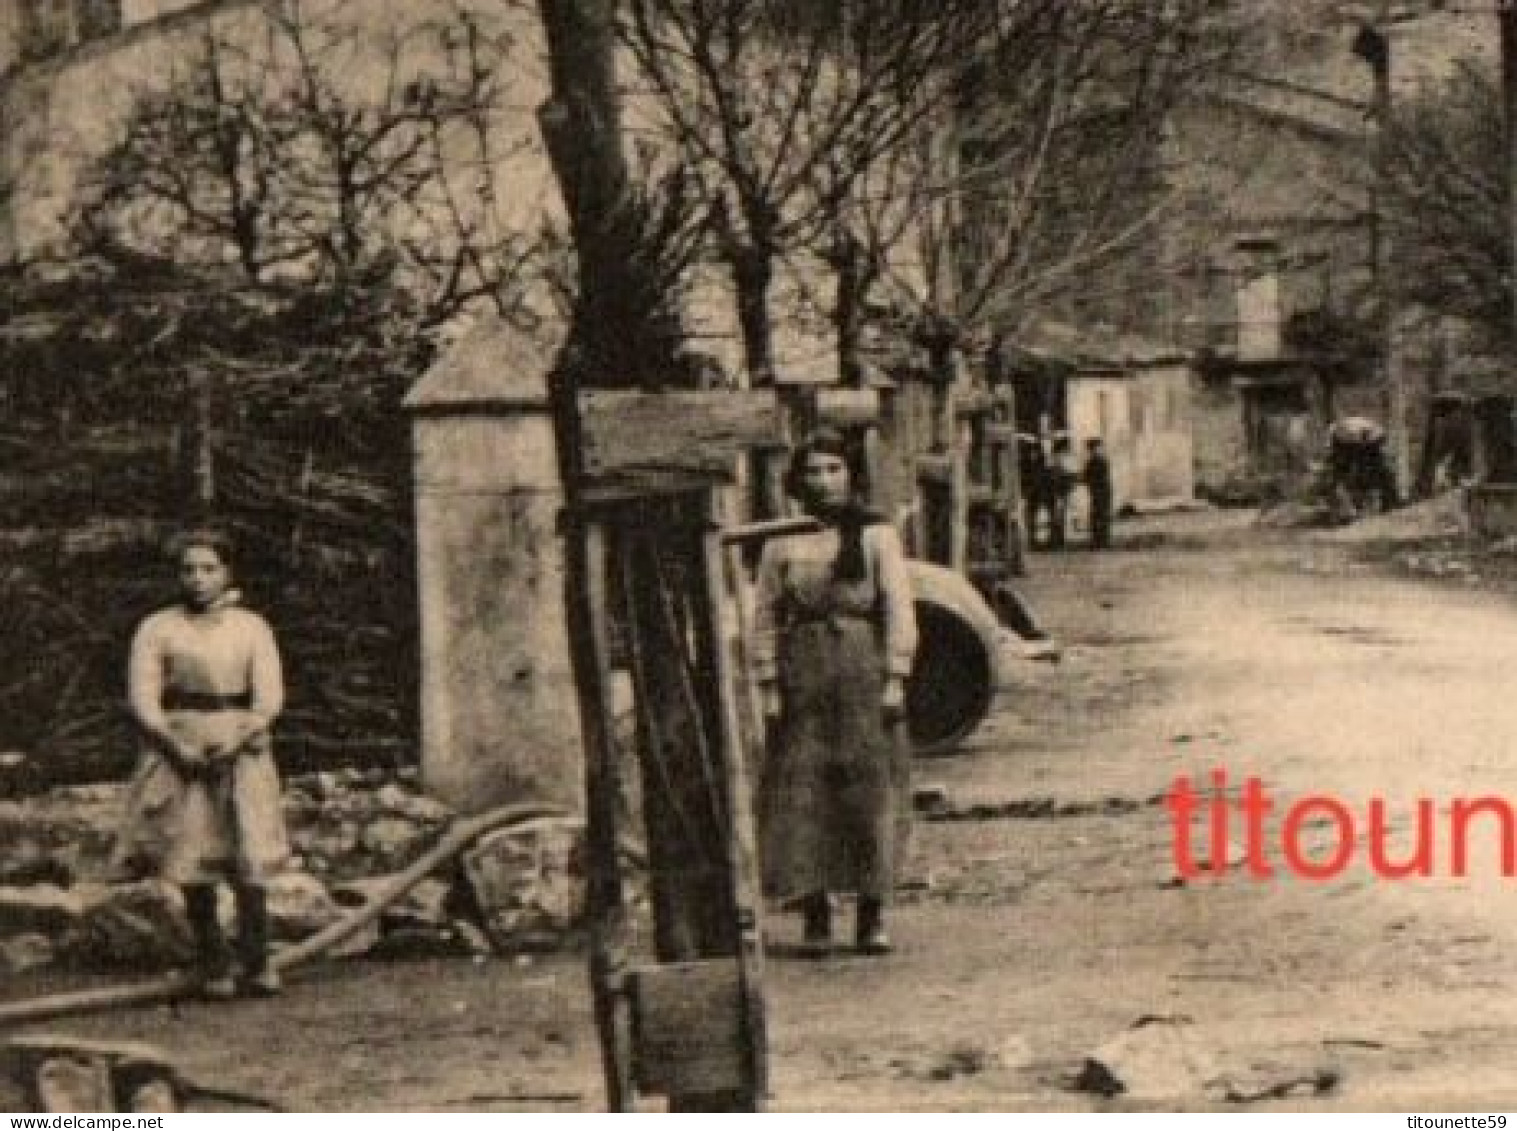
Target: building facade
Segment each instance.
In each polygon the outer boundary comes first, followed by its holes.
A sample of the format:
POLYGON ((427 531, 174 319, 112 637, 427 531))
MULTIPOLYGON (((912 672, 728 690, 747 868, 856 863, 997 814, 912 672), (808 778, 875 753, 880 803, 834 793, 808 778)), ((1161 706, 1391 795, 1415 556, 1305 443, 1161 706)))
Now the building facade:
POLYGON ((1009 369, 1015 387, 1019 432, 1048 448, 1058 437, 1068 441, 1071 461, 1082 463, 1089 440, 1101 439, 1111 466, 1115 507, 1137 510, 1182 506, 1194 501, 1196 484, 1195 373, 1186 351, 1125 334, 1042 321, 1031 324, 1009 345, 1009 369))

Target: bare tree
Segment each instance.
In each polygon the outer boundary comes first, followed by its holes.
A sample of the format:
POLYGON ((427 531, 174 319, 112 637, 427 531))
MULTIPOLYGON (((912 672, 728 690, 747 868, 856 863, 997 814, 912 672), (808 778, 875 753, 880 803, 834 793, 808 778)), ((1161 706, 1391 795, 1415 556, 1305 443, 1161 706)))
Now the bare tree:
POLYGON ((1380 186, 1382 206, 1388 214, 1394 262, 1392 277, 1399 301, 1464 321, 1481 332, 1493 349, 1510 349, 1512 265, 1507 229, 1506 140, 1499 80, 1493 65, 1466 59, 1443 84, 1422 96, 1399 101, 1391 122, 1385 178, 1380 186))
MULTIPOLYGON (((410 455, 400 398, 430 363, 446 319, 476 305, 513 313, 527 281, 532 240, 510 227, 511 200, 496 177, 531 123, 514 133, 501 86, 509 77, 511 41, 486 4, 421 18, 403 7, 345 0, 288 0, 244 7, 181 50, 159 89, 135 92, 120 138, 82 189, 80 244, 0 286, 0 320, 34 327, 26 337, 7 336, 4 392, 30 475, 66 486, 67 499, 50 496, 45 521, 66 528, 108 517, 176 523, 209 508, 241 534, 253 576, 279 576, 292 662, 311 674, 289 712, 292 748, 306 756, 409 757, 416 718, 410 455)), ((68 668, 85 672, 66 712, 40 705, 26 717, 115 718, 115 658, 122 629, 109 619, 123 577, 112 576, 81 597, 100 569, 75 561, 58 584, 78 603, 80 632, 58 637, 49 674, 68 668)), ((107 757, 120 744, 97 725, 90 735, 107 757)), ((17 671, 0 669, 0 690, 17 671)))
MULTIPOLYGON (((1030 314, 1091 285, 1100 271, 1151 234, 1172 198, 1164 183, 1162 160, 1170 114, 1181 98, 1211 76, 1231 44, 1230 25, 1209 16, 1205 0, 1156 5, 1130 0, 1087 0, 1073 5, 1014 1, 999 4, 998 21, 969 66, 958 68, 918 97, 936 97, 952 108, 947 114, 922 117, 912 145, 900 146, 853 183, 836 218, 858 282, 838 294, 853 304, 879 302, 915 333, 940 365, 948 351, 969 338, 1013 329, 1030 314)), ((841 332, 863 315, 839 309, 834 313, 841 332)), ((840 349, 852 348, 856 332, 839 339, 840 349)))
POLYGON ((954 67, 982 38, 995 13, 993 4, 891 0, 844 0, 829 4, 797 0, 630 0, 626 36, 657 109, 663 131, 706 200, 717 249, 733 280, 747 368, 756 384, 774 379, 772 299, 777 264, 786 256, 834 244, 837 214, 850 191, 880 159, 908 140, 935 108, 931 100, 914 93, 954 67))
POLYGON ((87 237, 144 253, 216 263, 234 261, 250 282, 291 281, 339 289, 379 268, 398 270, 418 300, 421 323, 434 326, 476 301, 490 301, 504 312, 512 307, 531 243, 500 217, 497 171, 523 139, 502 141, 500 73, 509 51, 506 38, 462 6, 443 17, 394 25, 371 37, 355 33, 359 10, 346 0, 304 1, 271 7, 259 32, 212 27, 186 69, 163 90, 139 95, 123 139, 99 164, 85 217, 87 237))

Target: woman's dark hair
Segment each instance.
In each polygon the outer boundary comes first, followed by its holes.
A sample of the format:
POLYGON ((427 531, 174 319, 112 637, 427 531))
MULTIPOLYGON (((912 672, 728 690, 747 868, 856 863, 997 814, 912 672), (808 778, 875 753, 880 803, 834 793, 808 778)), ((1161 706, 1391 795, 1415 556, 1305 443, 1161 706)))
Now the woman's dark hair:
POLYGON ((810 434, 793 451, 783 482, 784 489, 789 496, 804 504, 810 503, 805 482, 805 475, 809 458, 816 453, 834 456, 843 461, 849 473, 851 491, 857 495, 862 479, 861 462, 855 449, 841 432, 831 428, 822 428, 810 434))
POLYGON ((794 450, 783 482, 787 494, 806 505, 813 503, 805 487, 805 474, 809 458, 816 454, 832 455, 842 460, 849 473, 851 499, 836 512, 823 516, 838 529, 840 538, 839 553, 833 564, 833 577, 840 581, 858 581, 867 577, 867 564, 863 546, 863 529, 882 520, 882 516, 864 506, 858 498, 864 478, 858 451, 841 432, 830 428, 822 428, 811 434, 794 450))
POLYGON ((165 557, 176 566, 180 565, 186 552, 194 547, 213 551, 229 572, 236 575, 235 549, 232 539, 226 532, 214 527, 200 526, 178 532, 168 539, 165 546, 165 557))

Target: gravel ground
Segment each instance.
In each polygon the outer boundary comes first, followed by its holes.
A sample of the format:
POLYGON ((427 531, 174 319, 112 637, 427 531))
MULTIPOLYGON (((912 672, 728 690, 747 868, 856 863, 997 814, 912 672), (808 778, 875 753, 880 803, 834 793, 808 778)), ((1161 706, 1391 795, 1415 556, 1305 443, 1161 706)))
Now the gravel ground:
MULTIPOLYGON (((1387 802, 1397 855, 1408 849, 1416 798, 1432 798, 1438 816, 1455 797, 1509 793, 1517 782, 1517 706, 1503 674, 1517 664, 1517 614, 1508 595, 1397 574, 1308 534, 1253 530, 1244 515, 1172 515, 1118 526, 1128 549, 1035 556, 1026 591, 1066 650, 1059 665, 1019 663, 991 721, 958 756, 919 762, 919 777, 947 791, 948 811, 918 827, 917 848, 931 887, 908 895, 893 917, 898 953, 884 960, 771 958, 766 970, 774 1106, 786 1110, 952 1110, 1226 1106, 1219 1078, 1237 1095, 1290 1092, 1254 1106, 1404 1110, 1517 1105, 1517 987, 1506 944, 1516 930, 1492 825, 1471 840, 1469 876, 1452 877, 1446 840, 1438 841, 1433 877, 1390 882, 1370 872, 1361 840, 1346 872, 1329 881, 1233 874, 1176 883, 1171 815, 1160 801, 1177 776, 1226 769, 1231 786, 1257 775, 1282 807, 1305 794, 1329 793, 1360 814, 1375 796, 1387 802), (1188 1019, 1174 1029, 1212 1065, 1209 1083, 1160 1054, 1124 1095, 1104 1099, 1069 1087, 1089 1054, 1144 1016, 1188 1019)), ((176 1007, 56 1021, 50 1030, 147 1039, 179 1053, 193 1074, 304 1110, 580 1110, 600 1104, 599 1074, 582 957, 348 962, 305 971, 279 1001, 176 1007)), ((1330 849, 1330 830, 1314 822, 1305 839, 1314 852, 1330 849)), ((797 924, 778 919, 770 934, 785 942, 797 924)), ((36 981, 10 987, 6 997, 48 988, 36 981)))

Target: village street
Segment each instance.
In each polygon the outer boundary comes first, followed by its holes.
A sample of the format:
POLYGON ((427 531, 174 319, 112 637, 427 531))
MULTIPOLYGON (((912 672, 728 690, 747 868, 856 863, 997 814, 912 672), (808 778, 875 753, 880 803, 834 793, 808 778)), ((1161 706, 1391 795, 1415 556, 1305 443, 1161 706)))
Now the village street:
MULTIPOLYGON (((1442 824, 1433 880, 1385 881, 1366 867, 1361 820, 1370 796, 1385 797, 1397 830, 1407 832, 1415 799, 1517 793, 1517 707, 1506 672, 1517 669, 1517 609, 1509 597, 1452 584, 1396 577, 1308 534, 1258 533, 1225 513, 1167 518, 1162 531, 1120 526, 1128 549, 1035 556, 1025 590, 1066 651, 1060 665, 1018 662, 997 714, 961 755, 919 763, 919 779, 943 786, 947 806, 917 831, 929 888, 909 894, 892 923, 898 952, 885 960, 772 958, 767 969, 774 1106, 783 1110, 1073 1108, 1122 1103, 1068 1090, 1085 1056, 1148 1014, 1192 1019, 1176 1031, 1211 1062, 1192 1079, 1174 1070, 1179 1105, 1199 1108, 1301 1079, 1337 1080, 1326 1093, 1265 1102, 1311 1108, 1510 1108, 1517 1100, 1517 961, 1509 944, 1517 925, 1493 838, 1472 839, 1469 879, 1451 879, 1442 824), (1342 877, 1322 884, 1278 873, 1175 883, 1170 816, 1161 799, 1178 773, 1204 779, 1220 766, 1234 786, 1257 774, 1278 802, 1310 792, 1336 795, 1360 817, 1361 848, 1342 877)), ((601 1095, 581 957, 531 961, 351 963, 306 971, 280 1000, 150 1011, 54 1022, 52 1030, 145 1038, 177 1051, 196 1076, 308 1109, 595 1109, 601 1095)), ((1325 852, 1332 830, 1314 824, 1308 838, 1325 852)), ((771 934, 786 942, 797 925, 779 920, 771 934)))

